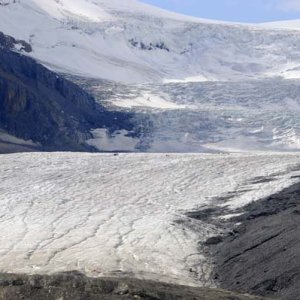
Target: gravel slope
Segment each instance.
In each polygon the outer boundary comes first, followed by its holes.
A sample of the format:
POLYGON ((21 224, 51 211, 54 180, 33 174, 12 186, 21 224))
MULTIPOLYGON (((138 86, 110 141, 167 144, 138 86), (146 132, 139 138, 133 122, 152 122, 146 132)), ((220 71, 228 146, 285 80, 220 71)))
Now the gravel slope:
POLYGON ((230 220, 233 224, 237 222, 241 225, 233 228, 223 240, 220 238, 209 241, 219 243, 212 247, 216 260, 217 265, 215 277, 220 281, 222 287, 228 289, 288 300, 300 300, 300 183, 294 185, 260 201, 252 203, 245 208, 246 210, 242 215, 230 220))

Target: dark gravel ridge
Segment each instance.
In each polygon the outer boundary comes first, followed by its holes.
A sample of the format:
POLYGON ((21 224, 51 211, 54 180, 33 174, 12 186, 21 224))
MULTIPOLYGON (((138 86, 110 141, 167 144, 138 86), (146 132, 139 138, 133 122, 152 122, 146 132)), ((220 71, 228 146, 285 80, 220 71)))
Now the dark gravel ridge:
POLYGON ((221 290, 202 288, 196 288, 149 281, 125 278, 90 278, 74 271, 69 273, 63 273, 52 275, 32 275, 0 274, 0 299, 7 300, 17 300, 21 299, 40 300, 97 300, 101 299, 105 300, 134 299, 163 300, 245 300, 263 299, 257 297, 245 295, 239 295, 235 293, 221 290))
POLYGON ((232 228, 223 236, 215 237, 207 241, 208 250, 214 258, 215 266, 215 279, 219 281, 221 287, 226 289, 286 300, 296 300, 300 299, 300 183, 298 183, 278 193, 259 201, 251 203, 244 208, 244 213, 237 217, 233 218, 226 224, 222 224, 223 227, 232 228))

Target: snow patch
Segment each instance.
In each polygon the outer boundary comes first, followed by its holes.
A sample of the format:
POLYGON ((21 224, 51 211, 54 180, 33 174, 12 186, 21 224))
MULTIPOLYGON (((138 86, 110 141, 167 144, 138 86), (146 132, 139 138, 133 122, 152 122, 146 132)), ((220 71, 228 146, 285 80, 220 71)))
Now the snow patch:
POLYGON ((34 147, 39 145, 35 143, 31 140, 25 140, 18 138, 0 130, 0 142, 12 143, 13 144, 26 146, 30 146, 34 147))
POLYGON ((114 99, 113 101, 113 105, 115 105, 119 107, 127 108, 142 107, 146 108, 169 109, 185 109, 189 107, 186 105, 180 105, 172 102, 171 100, 167 98, 167 95, 156 95, 149 93, 145 92, 144 94, 136 98, 130 98, 114 99))

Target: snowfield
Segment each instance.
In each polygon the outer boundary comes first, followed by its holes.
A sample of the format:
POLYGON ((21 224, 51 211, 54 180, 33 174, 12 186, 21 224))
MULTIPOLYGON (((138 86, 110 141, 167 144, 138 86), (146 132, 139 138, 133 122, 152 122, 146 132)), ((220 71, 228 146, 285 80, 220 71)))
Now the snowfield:
POLYGON ((207 237, 218 233, 216 229, 211 225, 188 218, 185 213, 198 209, 220 206, 226 207, 223 217, 228 217, 236 208, 281 190, 295 182, 300 174, 300 154, 222 154, 218 155, 202 154, 118 154, 46 153, 0 155, 0 272, 50 273, 69 270, 78 270, 92 276, 113 275, 132 275, 140 278, 155 279, 192 285, 213 285, 210 276, 210 262, 203 254, 198 246, 198 241, 205 241, 207 237), (273 180, 260 180, 266 178, 273 180))
POLYGON ((219 81, 278 77, 289 78, 300 78, 299 68, 300 64, 299 46, 300 42, 300 31, 295 29, 297 22, 266 24, 237 24, 194 18, 173 13, 133 0, 16 0, 2 0, 6 5, 0 5, 0 31, 26 41, 32 45, 33 51, 30 55, 37 59, 50 68, 64 73, 131 83, 161 82, 219 81))

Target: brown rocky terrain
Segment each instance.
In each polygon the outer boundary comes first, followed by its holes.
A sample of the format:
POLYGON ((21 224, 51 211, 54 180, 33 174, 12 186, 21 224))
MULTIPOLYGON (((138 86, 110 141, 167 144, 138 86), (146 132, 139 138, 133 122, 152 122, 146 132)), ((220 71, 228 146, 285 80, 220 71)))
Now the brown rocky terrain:
POLYGON ((242 295, 235 293, 222 290, 202 288, 196 288, 185 286, 180 286, 163 283, 124 278, 89 278, 77 273, 64 273, 48 276, 37 275, 33 276, 9 274, 0 274, 0 299, 7 300, 17 300, 21 299, 32 300, 101 300, 145 299, 150 300, 262 300, 262 298, 246 295, 242 295))

